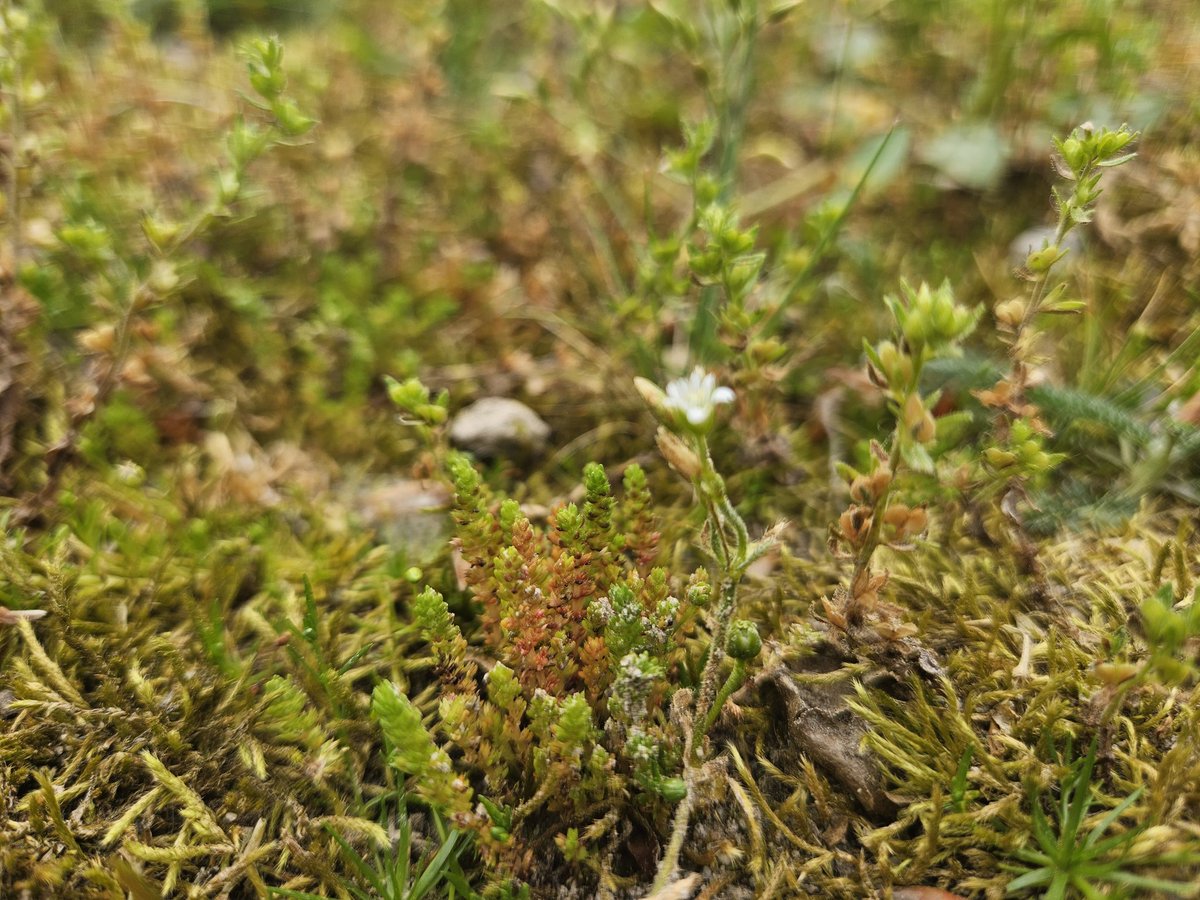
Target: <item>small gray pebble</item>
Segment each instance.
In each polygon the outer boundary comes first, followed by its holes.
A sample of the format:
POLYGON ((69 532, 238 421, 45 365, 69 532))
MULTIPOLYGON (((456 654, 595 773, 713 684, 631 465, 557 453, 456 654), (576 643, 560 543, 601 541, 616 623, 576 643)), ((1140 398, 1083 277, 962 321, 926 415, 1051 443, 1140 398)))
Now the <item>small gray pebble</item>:
POLYGON ((461 410, 452 420, 449 439, 458 447, 472 452, 480 458, 513 457, 525 457, 544 449, 550 437, 550 428, 533 410, 518 401, 507 398, 489 397, 480 400, 461 410))

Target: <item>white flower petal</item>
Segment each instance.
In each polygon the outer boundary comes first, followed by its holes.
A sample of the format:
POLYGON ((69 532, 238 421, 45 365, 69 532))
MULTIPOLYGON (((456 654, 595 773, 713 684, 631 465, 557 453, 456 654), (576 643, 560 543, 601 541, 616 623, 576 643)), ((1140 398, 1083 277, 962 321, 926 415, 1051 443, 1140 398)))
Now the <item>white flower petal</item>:
POLYGON ((716 376, 697 366, 686 376, 671 381, 667 386, 665 393, 664 406, 681 413, 689 424, 697 428, 704 428, 711 424, 716 405, 730 403, 734 400, 734 392, 730 388, 717 385, 716 376))

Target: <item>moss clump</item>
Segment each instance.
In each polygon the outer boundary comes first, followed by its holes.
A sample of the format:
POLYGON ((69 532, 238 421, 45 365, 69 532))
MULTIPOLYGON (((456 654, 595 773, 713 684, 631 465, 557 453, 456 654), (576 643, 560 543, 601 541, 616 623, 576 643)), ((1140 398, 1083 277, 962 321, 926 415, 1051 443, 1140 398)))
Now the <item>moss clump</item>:
POLYGON ((144 5, 0 2, 0 897, 319 896, 645 897, 656 887, 708 897, 905 897, 935 886, 959 897, 1189 895, 1200 874, 1200 736, 1196 673, 1200 396, 1195 108, 1188 100, 1200 18, 1189 4, 806 4, 739 2, 342 4, 296 20, 280 42, 241 29, 272 14, 238 0, 222 5, 219 34, 195 2, 165 20, 144 5), (488 395, 520 398, 552 426, 550 450, 481 468, 446 444, 455 411, 488 395))

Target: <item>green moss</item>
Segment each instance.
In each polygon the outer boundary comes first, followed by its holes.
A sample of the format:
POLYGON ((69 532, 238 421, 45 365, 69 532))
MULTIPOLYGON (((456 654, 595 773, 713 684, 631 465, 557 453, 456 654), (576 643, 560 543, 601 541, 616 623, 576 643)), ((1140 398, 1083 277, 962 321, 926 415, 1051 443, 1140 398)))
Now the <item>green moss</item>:
MULTIPOLYGON (((305 12, 279 43, 224 41, 181 3, 170 43, 152 39, 145 24, 111 3, 7 4, 1 42, 4 195, 0 200, 0 896, 644 896, 673 843, 680 871, 703 874, 705 895, 865 897, 936 886, 971 899, 1061 891, 1087 896, 1075 877, 1136 896, 1186 895, 1200 870, 1194 94, 1186 79, 1200 21, 1189 5, 1045 4, 354 4, 305 12), (654 425, 631 388, 634 374, 664 382, 702 359, 737 396, 712 421, 705 447, 729 479, 680 480, 652 453, 654 425), (880 461, 874 444, 904 417, 927 449, 898 470, 891 522, 858 589, 875 611, 842 628, 833 616, 851 568, 828 547, 845 495, 836 468, 861 497, 880 461), (1081 223, 1093 214, 1087 141, 1113 143, 1103 130, 1064 139, 1057 176, 1042 137, 1090 121, 1145 130, 1137 159, 1107 174, 1086 246, 1047 269, 1060 251, 1035 248, 1027 272, 1054 284, 1012 278, 1007 242, 1051 210, 1081 223), (1037 336, 1007 332, 989 311, 959 360, 933 360, 913 388, 922 403, 884 405, 862 374, 862 340, 898 378, 909 351, 962 335, 976 319, 949 314, 949 289, 907 291, 892 344, 882 294, 905 278, 947 279, 963 310, 987 309, 1012 329, 1017 299, 1046 295, 1037 336), (504 394, 528 402, 553 426, 553 448, 482 472, 447 446, 446 422, 477 396, 504 394), (455 520, 454 540, 416 558, 366 528, 358 483, 396 481, 424 515, 455 520), (999 423, 977 394, 1026 361, 1029 409, 999 423), (705 553, 755 556, 736 594, 705 553), (751 538, 790 521, 775 551, 751 538), (712 653, 725 621, 732 662, 712 653)), ((277 18, 256 2, 210 10, 222 30, 277 18)))

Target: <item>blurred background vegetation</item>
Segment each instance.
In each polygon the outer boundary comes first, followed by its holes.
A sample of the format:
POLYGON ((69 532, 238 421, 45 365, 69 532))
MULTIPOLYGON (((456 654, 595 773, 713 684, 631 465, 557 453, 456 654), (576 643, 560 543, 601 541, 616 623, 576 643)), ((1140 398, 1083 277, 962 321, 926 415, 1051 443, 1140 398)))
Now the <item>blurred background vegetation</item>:
MULTIPOLYGON (((49 611, 44 622, 0 627, 0 893, 13 896, 238 895, 280 885, 335 894, 354 871, 329 829, 364 845, 379 810, 400 795, 366 708, 374 681, 391 678, 428 711, 435 705, 427 649, 406 611, 422 583, 439 588, 470 618, 445 541, 444 496, 425 490, 438 462, 389 404, 383 376, 420 377, 458 409, 483 396, 517 397, 551 426, 550 446, 522 459, 486 461, 488 482, 535 510, 570 498, 585 462, 645 464, 662 509, 666 557, 686 558, 689 499, 652 454, 653 424, 631 385, 634 374, 662 381, 699 360, 729 371, 740 400, 733 425, 713 438, 744 516, 758 529, 784 516, 794 523, 778 580, 756 591, 750 605, 782 635, 838 577, 822 544, 843 499, 832 462, 861 463, 890 424, 877 392, 862 373, 862 342, 891 328, 881 297, 902 279, 950 282, 963 305, 992 307, 1024 290, 1017 269, 1051 223, 1051 139, 1084 122, 1139 129, 1138 161, 1110 174, 1096 218, 1070 259, 1071 290, 1087 310, 1048 325, 1035 396, 1068 462, 1033 494, 1027 528, 1049 542, 1055 584, 1086 581, 1113 618, 1086 613, 1070 671, 1081 680, 1129 600, 1171 570, 1182 598, 1197 552, 1186 526, 1200 497, 1200 10, 1184 0, 704 0, 211 1, 5 0, 0 148, 6 166, 0 270, 0 604, 49 611), (708 311, 677 264, 694 192, 664 164, 701 119, 716 123, 706 167, 768 255, 761 279, 782 302, 750 331, 708 311), (277 103, 251 83, 264 34, 279 34, 287 85, 277 103)), ((872 857, 870 875, 847 874, 867 826, 859 811, 827 814, 825 843, 843 853, 824 887, 830 897, 933 878, 979 897, 1003 891, 1002 852, 957 844, 904 873, 872 857)), ((990 386, 1005 363, 1005 345, 989 326, 964 357, 927 373, 943 391, 939 415, 967 411, 959 441, 969 451, 990 420, 970 391, 990 386)), ((947 509, 933 566, 955 566, 951 539, 966 528, 952 487, 933 485, 924 499, 947 509)), ((1024 597, 1013 566, 979 564, 964 591, 1024 597)), ((1181 775, 1157 788, 1200 810, 1196 760, 1171 757, 1181 775)), ((1124 787, 1170 752, 1166 739, 1127 746, 1124 787)), ((941 610, 914 574, 905 600, 931 635, 941 610)), ((1052 715, 1025 723, 1030 746, 1052 715)), ((992 658, 976 656, 966 668, 982 677, 992 658)))

